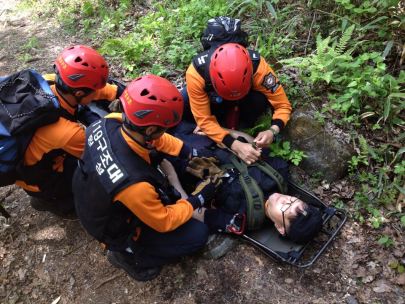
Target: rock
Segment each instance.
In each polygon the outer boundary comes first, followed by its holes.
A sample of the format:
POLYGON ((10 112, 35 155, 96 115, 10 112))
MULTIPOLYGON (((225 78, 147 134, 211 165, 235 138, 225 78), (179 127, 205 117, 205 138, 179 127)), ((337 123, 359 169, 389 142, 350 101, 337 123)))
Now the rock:
POLYGON ((321 172, 324 180, 331 182, 341 179, 347 172, 348 166, 348 161, 356 154, 351 146, 337 136, 332 136, 322 123, 315 118, 315 114, 316 108, 312 105, 307 105, 293 111, 290 121, 287 126, 283 131, 283 136, 284 140, 289 141, 292 149, 302 151, 309 157, 303 159, 298 166, 310 176, 321 172))
POLYGON ((358 301, 352 296, 348 296, 345 300, 347 304, 358 304, 358 301))
POLYGON ((202 257, 209 260, 213 259, 217 259, 223 256, 234 249, 238 245, 239 241, 238 239, 230 235, 224 234, 216 234, 210 236, 202 254, 202 257))

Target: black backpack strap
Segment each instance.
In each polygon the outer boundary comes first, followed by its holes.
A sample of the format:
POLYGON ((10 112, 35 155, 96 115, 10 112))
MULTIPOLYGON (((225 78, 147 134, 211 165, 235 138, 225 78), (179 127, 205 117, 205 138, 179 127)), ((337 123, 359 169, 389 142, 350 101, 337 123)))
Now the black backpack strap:
POLYGON ((77 116, 75 115, 77 112, 77 111, 73 114, 69 113, 68 110, 62 107, 60 107, 60 109, 59 113, 60 117, 62 117, 68 120, 73 122, 77 122, 78 120, 77 116))
POLYGON ((287 183, 279 173, 270 165, 266 162, 260 159, 257 161, 249 166, 253 166, 258 167, 261 171, 265 173, 274 180, 277 184, 279 191, 283 194, 287 194, 288 190, 288 186, 287 183))
POLYGON ((249 54, 253 65, 253 76, 256 73, 258 68, 260 64, 261 59, 260 54, 258 51, 248 49, 249 54))
POLYGON ((208 50, 208 55, 205 61, 205 66, 204 77, 205 85, 204 90, 207 92, 211 92, 215 91, 212 85, 211 77, 210 76, 209 69, 213 53, 215 52, 216 48, 213 47, 208 50))
POLYGON ((264 221, 265 217, 265 207, 264 196, 262 191, 258 185, 255 179, 250 176, 248 172, 248 168, 246 164, 240 159, 233 155, 232 155, 230 159, 235 168, 240 172, 239 179, 240 183, 244 190, 246 198, 247 204, 247 226, 248 230, 255 230, 259 229, 262 225, 264 221))

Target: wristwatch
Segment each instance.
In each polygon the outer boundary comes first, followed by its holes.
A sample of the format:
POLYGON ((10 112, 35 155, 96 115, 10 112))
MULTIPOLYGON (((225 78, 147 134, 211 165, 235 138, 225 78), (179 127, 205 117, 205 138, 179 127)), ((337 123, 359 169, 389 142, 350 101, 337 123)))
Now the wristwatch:
POLYGON ((279 133, 278 134, 276 130, 270 127, 269 130, 273 132, 274 136, 273 142, 277 142, 281 140, 282 138, 280 134, 279 133))

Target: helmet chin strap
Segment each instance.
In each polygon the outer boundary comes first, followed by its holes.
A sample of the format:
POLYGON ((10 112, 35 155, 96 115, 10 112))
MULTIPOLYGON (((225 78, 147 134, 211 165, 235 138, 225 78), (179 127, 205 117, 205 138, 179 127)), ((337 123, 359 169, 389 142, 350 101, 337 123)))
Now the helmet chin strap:
POLYGON ((86 93, 85 94, 80 96, 76 96, 74 92, 69 93, 74 96, 77 103, 80 104, 83 98, 88 96, 94 91, 90 91, 86 93))
POLYGON ((153 139, 152 138, 153 135, 160 133, 164 130, 166 129, 166 128, 159 126, 157 126, 157 130, 148 135, 144 132, 142 133, 144 134, 141 133, 144 137, 147 144, 150 145, 153 139))
POLYGON ((144 127, 140 127, 135 125, 130 121, 125 113, 122 113, 122 116, 125 123, 125 126, 129 128, 129 129, 138 133, 142 135, 144 138, 147 145, 150 145, 153 140, 152 137, 154 135, 160 133, 167 128, 159 126, 157 126, 157 130, 149 134, 150 135, 146 134, 146 128, 144 127))

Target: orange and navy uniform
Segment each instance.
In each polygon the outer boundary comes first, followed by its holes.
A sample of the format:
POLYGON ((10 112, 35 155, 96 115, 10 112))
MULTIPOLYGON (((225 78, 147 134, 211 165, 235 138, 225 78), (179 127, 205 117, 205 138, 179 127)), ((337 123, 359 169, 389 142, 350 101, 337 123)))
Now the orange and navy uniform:
MULTIPOLYGON (((175 204, 164 206, 159 198, 159 195, 153 186, 147 182, 139 182, 128 187, 122 190, 114 197, 114 201, 119 201, 129 209, 145 224, 159 232, 167 232, 175 229, 189 220, 193 213, 193 207, 190 202, 184 199, 179 199, 175 204)), ((151 141, 151 145, 158 151, 166 153, 175 156, 179 155, 183 147, 182 141, 170 135, 165 133, 161 138, 151 141)), ((151 150, 141 146, 136 142, 121 129, 121 133, 127 143, 133 151, 143 158, 146 162, 150 163, 150 159, 149 155, 151 150)), ((117 114, 110 114, 105 118, 114 118, 122 120, 121 115, 117 114)), ((137 227, 137 236, 139 237, 141 227, 137 227)))
MULTIPOLYGON (((34 165, 41 160, 45 154, 53 150, 60 149, 78 158, 82 156, 85 144, 85 132, 81 126, 77 123, 61 117, 57 122, 40 128, 36 131, 26 150, 24 157, 24 165, 29 166, 34 165)), ((117 86, 108 84, 102 89, 95 92, 94 100, 106 99, 112 101, 116 99, 117 91, 117 86)), ((72 107, 60 96, 55 87, 55 85, 51 85, 52 92, 56 95, 60 106, 73 115, 77 108, 72 107)), ((64 158, 63 155, 53 159, 53 170, 59 172, 63 172, 63 164, 64 158)), ((41 192, 37 185, 28 185, 23 181, 18 180, 15 184, 26 190, 33 192, 41 192)), ((55 74, 42 75, 48 81, 54 81, 55 74)))
MULTIPOLYGON (((215 116, 211 112, 209 97, 205 89, 205 80, 198 72, 192 63, 189 67, 186 73, 187 92, 189 97, 191 110, 197 124, 205 134, 218 143, 223 143, 225 138, 231 134, 224 130, 219 124, 215 116)), ((281 84, 280 85, 274 72, 264 58, 260 56, 260 62, 257 69, 252 78, 252 90, 260 92, 264 94, 274 109, 272 120, 272 124, 280 125, 280 130, 285 126, 290 118, 292 108, 290 103, 281 84)))

